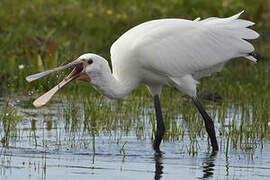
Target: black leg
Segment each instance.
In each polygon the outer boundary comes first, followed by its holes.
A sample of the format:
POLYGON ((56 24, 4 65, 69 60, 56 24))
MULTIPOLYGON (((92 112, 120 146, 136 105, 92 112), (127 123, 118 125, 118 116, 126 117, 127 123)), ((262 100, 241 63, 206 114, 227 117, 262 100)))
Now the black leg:
POLYGON ((212 147, 213 149, 213 151, 218 151, 218 145, 216 137, 215 132, 214 124, 212 120, 204 109, 199 100, 196 96, 194 97, 192 97, 192 99, 198 110, 202 116, 204 120, 205 124, 205 127, 208 134, 210 138, 212 147))
POLYGON ((162 140, 165 132, 165 128, 162 115, 162 111, 161 110, 159 97, 160 96, 156 95, 154 97, 154 103, 156 114, 157 128, 154 141, 153 146, 153 147, 156 152, 156 153, 160 153, 161 152, 159 147, 162 140))

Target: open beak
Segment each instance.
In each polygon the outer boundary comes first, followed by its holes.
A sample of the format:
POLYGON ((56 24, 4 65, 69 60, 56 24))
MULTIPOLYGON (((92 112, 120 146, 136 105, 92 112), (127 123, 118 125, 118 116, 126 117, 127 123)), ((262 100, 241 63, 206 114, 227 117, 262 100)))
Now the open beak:
POLYGON ((32 75, 26 77, 27 82, 31 82, 47 75, 53 72, 54 72, 74 67, 74 68, 70 74, 65 78, 57 85, 53 88, 41 96, 33 102, 33 105, 36 107, 40 107, 46 104, 53 96, 58 90, 70 82, 75 79, 84 81, 88 82, 91 80, 85 72, 85 62, 82 60, 76 60, 66 65, 55 68, 47 71, 32 75))

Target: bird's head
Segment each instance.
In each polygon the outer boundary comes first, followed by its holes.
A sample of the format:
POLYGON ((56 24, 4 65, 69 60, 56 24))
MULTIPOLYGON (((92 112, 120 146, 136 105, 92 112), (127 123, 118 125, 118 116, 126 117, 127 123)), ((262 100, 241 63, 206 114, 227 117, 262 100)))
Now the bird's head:
POLYGON ((65 85, 76 79, 77 80, 85 81, 91 83, 92 79, 96 79, 97 76, 105 69, 109 67, 107 61, 103 58, 102 57, 95 54, 88 53, 82 55, 78 58, 72 62, 66 65, 55 68, 47 71, 32 75, 26 77, 27 82, 31 82, 47 75, 51 73, 69 68, 73 68, 72 72, 62 81, 56 86, 52 89, 37 99, 33 103, 35 107, 40 107, 46 104, 59 89, 65 85))
POLYGON ((99 77, 102 73, 107 72, 107 70, 109 67, 108 62, 102 57, 98 55, 94 54, 87 53, 82 55, 78 58, 80 61, 84 62, 83 65, 82 75, 81 76, 77 78, 77 80, 81 80, 92 83, 95 81, 96 77, 99 77))

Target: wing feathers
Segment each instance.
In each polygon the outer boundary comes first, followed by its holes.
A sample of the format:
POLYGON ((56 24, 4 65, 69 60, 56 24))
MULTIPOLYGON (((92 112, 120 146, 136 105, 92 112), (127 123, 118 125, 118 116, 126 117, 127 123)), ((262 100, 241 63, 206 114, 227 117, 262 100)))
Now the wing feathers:
POLYGON ((233 48, 238 48, 240 54, 234 56, 236 57, 243 56, 248 59, 256 63, 256 59, 252 56, 246 56, 246 54, 248 54, 254 51, 254 48, 252 44, 245 40, 256 39, 260 36, 259 35, 256 31, 253 30, 248 28, 256 23, 246 20, 238 19, 239 17, 243 12, 243 11, 239 13, 231 17, 227 18, 210 18, 200 21, 199 22, 203 24, 208 30, 218 34, 223 41, 224 42, 228 41, 227 42, 231 41, 232 45, 237 45, 233 48), (222 39, 225 38, 227 39, 222 39))
POLYGON ((202 18, 198 17, 192 21, 196 22, 200 21, 200 19, 202 18))
POLYGON ((116 54, 120 57, 119 51, 122 58, 117 58, 120 61, 128 59, 137 59, 136 63, 140 65, 143 68, 171 77, 181 77, 187 74, 192 74, 198 78, 205 76, 214 72, 220 71, 224 64, 230 59, 238 57, 244 57, 255 63, 256 59, 249 54, 254 51, 253 45, 246 40, 259 38, 259 34, 253 30, 248 28, 254 24, 253 22, 246 20, 238 19, 243 12, 243 11, 233 16, 226 18, 217 18, 215 17, 202 20, 198 18, 193 21, 178 19, 166 19, 150 21, 135 27, 120 37, 112 47, 111 51, 113 58, 116 54), (199 74, 196 76, 196 71, 199 74))
POLYGON ((248 39, 257 39, 259 36, 259 34, 253 30, 246 28, 239 28, 237 29, 227 29, 223 30, 228 32, 226 33, 229 33, 237 38, 248 39))
POLYGON ((237 19, 233 21, 230 23, 230 25, 235 27, 236 28, 249 27, 254 25, 256 23, 246 20, 241 19, 237 19))
POLYGON ((203 20, 199 22, 206 23, 210 23, 221 24, 221 23, 223 24, 229 22, 230 22, 239 18, 239 16, 245 11, 241 11, 241 12, 233 16, 226 18, 211 17, 203 20))
POLYGON ((252 56, 246 56, 244 57, 251 61, 255 63, 257 62, 257 59, 252 56))

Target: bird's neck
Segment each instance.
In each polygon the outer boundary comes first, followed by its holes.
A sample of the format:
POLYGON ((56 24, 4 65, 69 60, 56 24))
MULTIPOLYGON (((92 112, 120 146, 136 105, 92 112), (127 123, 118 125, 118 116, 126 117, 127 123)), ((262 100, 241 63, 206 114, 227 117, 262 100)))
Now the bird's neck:
POLYGON ((120 79, 116 77, 111 73, 111 69, 108 67, 107 69, 97 74, 91 75, 91 84, 102 94, 107 97, 111 99, 120 99, 126 96, 134 89, 138 86, 138 83, 130 81, 128 81, 128 78, 124 78, 120 79))

